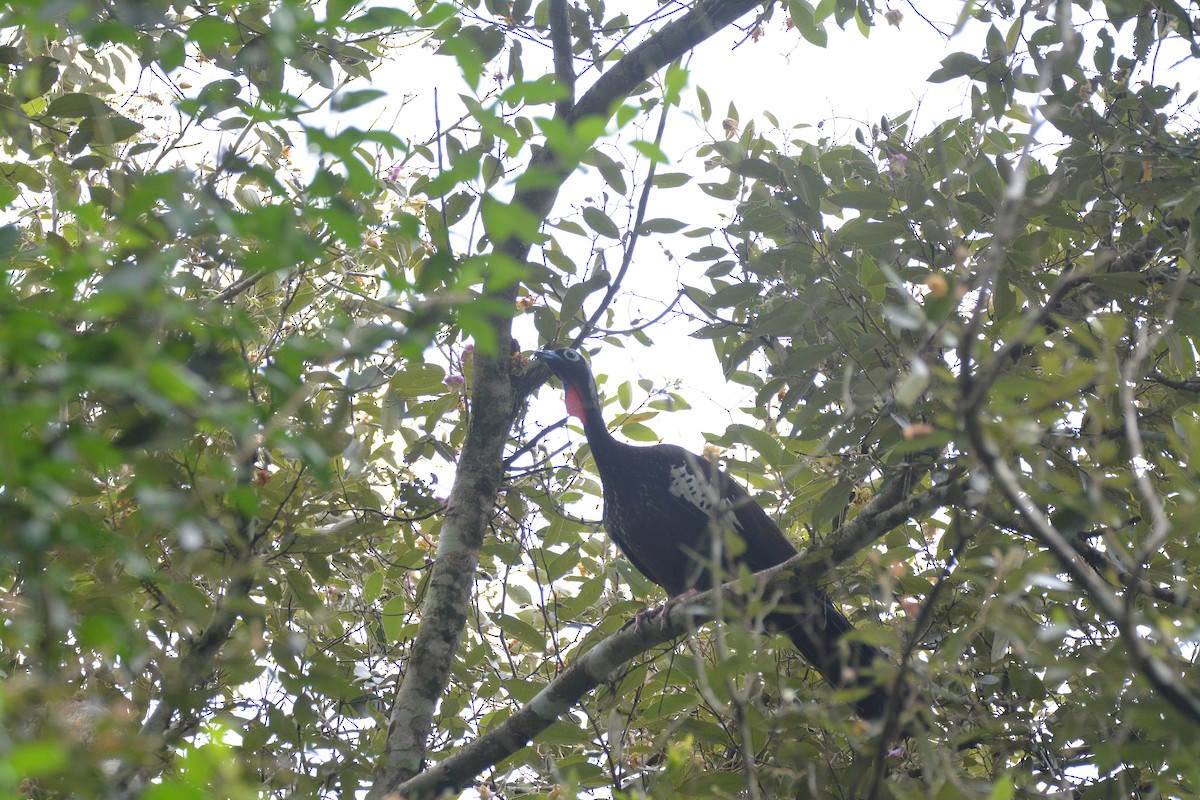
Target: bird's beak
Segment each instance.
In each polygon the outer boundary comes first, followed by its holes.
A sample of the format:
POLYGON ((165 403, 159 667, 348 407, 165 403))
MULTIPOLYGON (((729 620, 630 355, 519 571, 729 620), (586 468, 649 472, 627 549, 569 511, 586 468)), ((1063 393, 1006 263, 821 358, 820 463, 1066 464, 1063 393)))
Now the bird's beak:
POLYGON ((559 372, 566 364, 562 357, 549 348, 543 348, 532 355, 547 366, 557 379, 563 380, 563 373, 559 372))
POLYGON ((535 350, 534 358, 544 362, 551 371, 557 375, 558 373, 556 368, 563 363, 562 357, 550 349, 544 349, 535 350))

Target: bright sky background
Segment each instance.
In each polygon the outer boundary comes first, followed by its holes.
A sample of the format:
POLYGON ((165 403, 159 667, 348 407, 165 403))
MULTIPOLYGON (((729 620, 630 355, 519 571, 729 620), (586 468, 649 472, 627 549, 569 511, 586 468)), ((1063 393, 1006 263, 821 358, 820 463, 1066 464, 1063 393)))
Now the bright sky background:
MULTIPOLYGON (((763 112, 772 113, 787 132, 770 135, 779 144, 789 138, 852 140, 856 128, 869 135, 869 126, 915 108, 909 127, 921 134, 948 118, 967 114, 970 82, 926 83, 946 55, 960 51, 981 54, 987 25, 971 20, 960 35, 949 37, 964 3, 959 0, 919 3, 923 19, 905 2, 892 7, 902 15, 898 25, 886 24, 882 14, 866 39, 852 21, 843 32, 829 20, 827 48, 818 48, 784 25, 785 14, 778 11, 757 42, 730 28, 701 45, 686 62, 691 76, 680 108, 670 113, 663 148, 672 161, 658 170, 689 173, 695 179, 688 187, 652 192, 647 218, 668 217, 719 229, 733 205, 706 197, 694 184, 706 174, 696 149, 722 135, 721 124, 731 101, 736 105, 741 126, 753 121, 761 133, 771 127, 763 112), (700 85, 711 98, 712 117, 707 126, 700 119, 694 89, 700 85)), ((651 328, 652 348, 644 348, 628 335, 625 348, 605 346, 592 359, 595 371, 610 378, 600 389, 608 396, 625 380, 649 379, 656 388, 676 388, 691 403, 693 411, 661 415, 650 423, 662 440, 701 450, 705 432, 720 433, 736 416, 736 407, 752 401, 752 391, 726 380, 710 342, 689 337, 699 325, 678 320, 651 328)), ((390 128, 407 141, 421 141, 433 137, 434 90, 443 127, 462 115, 456 95, 470 92, 452 58, 434 55, 429 47, 414 45, 401 49, 375 73, 373 85, 390 91, 389 96, 350 114, 338 115, 336 123, 390 128)), ((639 239, 631 271, 614 303, 619 330, 632 318, 653 319, 676 295, 681 283, 706 287, 703 269, 685 258, 708 241, 652 235, 639 239)), ((605 187, 595 172, 570 176, 551 217, 567 215, 605 187)), ((533 404, 532 425, 548 424, 563 417, 561 391, 544 387, 533 404)), ((583 276, 587 267, 588 241, 567 233, 555 232, 563 247, 570 247, 583 276)), ((526 79, 536 78, 539 63, 549 69, 547 51, 525 41, 526 79)), ((542 346, 528 317, 517 319, 516 333, 523 348, 542 346)), ((626 130, 600 146, 653 135, 657 108, 643 131, 626 130)), ((621 243, 602 239, 607 248, 607 268, 614 273, 621 260, 621 243)), ((640 185, 648 164, 642 158, 626 181, 640 185)), ((580 77, 577 93, 585 92, 597 76, 591 70, 580 77)), ((1075 24, 1088 34, 1099 24, 1079 16, 1075 24)), ((591 313, 602 293, 596 293, 584 306, 591 313)), ((481 93, 501 86, 485 77, 481 93)), ((1048 23, 1030 20, 1025 35, 1048 23)), ((1013 22, 995 20, 1003 33, 1013 22)), ((504 69, 504 55, 489 70, 504 69)), ((635 405, 646 397, 635 387, 635 405)), ((454 245, 467 249, 467 240, 459 238, 454 245)), ((624 202, 637 203, 636 189, 624 202)), ((612 214, 621 225, 625 211, 612 214)), ((1081 59, 1090 67, 1090 50, 1081 59)), ((706 179, 724 179, 720 171, 706 179)))
MULTIPOLYGON (((970 91, 965 81, 933 86, 924 82, 947 54, 960 50, 976 52, 982 49, 982 29, 975 44, 961 36, 949 41, 920 18, 907 14, 896 28, 881 22, 865 39, 852 23, 843 32, 830 23, 828 48, 821 49, 803 40, 796 31, 786 31, 778 14, 758 42, 746 40, 735 48, 741 36, 727 30, 699 47, 688 63, 690 78, 683 109, 670 115, 663 149, 675 162, 659 171, 683 171, 698 177, 704 174, 696 148, 722 135, 721 124, 731 101, 736 106, 742 127, 752 120, 761 133, 771 127, 763 112, 771 112, 784 128, 806 126, 792 135, 811 141, 826 135, 852 142, 856 127, 866 132, 885 115, 891 118, 920 105, 914 126, 924 131, 958 112, 970 91), (706 131, 691 87, 701 86, 710 96, 713 113, 706 131)), ((626 349, 605 347, 592 358, 596 372, 609 374, 609 392, 625 380, 650 379, 657 388, 677 384, 694 411, 661 415, 649 424, 665 440, 698 451, 704 446, 704 432, 721 433, 734 418, 729 409, 753 401, 752 391, 726 381, 710 342, 689 337, 699 324, 666 324, 649 331, 655 345, 648 350, 628 336, 626 349)), ((624 293, 614 302, 619 314, 653 318, 675 297, 680 281, 704 287, 702 266, 685 275, 663 253, 664 246, 673 252, 677 263, 692 265, 684 257, 705 244, 705 240, 650 236, 640 240, 624 293)), ((647 218, 671 217, 695 224, 721 225, 718 214, 731 212, 732 205, 710 199, 693 186, 689 189, 657 190, 651 197, 647 218)), ((580 175, 571 178, 555 210, 561 214, 579 193, 580 175)), ((943 1, 943 30, 951 30, 960 3, 943 1)), ((543 415, 537 405, 539 421, 551 422, 563 407, 557 403, 543 415)), ((610 270, 620 261, 618 249, 609 258, 610 270)), ((777 132, 772 138, 781 143, 788 137, 777 132)), ((521 339, 526 347, 532 342, 532 334, 521 339)))

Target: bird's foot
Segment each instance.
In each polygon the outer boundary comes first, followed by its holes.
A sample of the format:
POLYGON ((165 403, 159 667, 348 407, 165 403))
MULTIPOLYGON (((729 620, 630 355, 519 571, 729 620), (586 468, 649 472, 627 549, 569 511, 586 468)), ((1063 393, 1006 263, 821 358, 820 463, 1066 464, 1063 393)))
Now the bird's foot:
POLYGON ((697 588, 691 588, 678 595, 670 598, 660 606, 642 609, 637 612, 631 623, 627 622, 626 626, 632 623, 638 633, 644 632, 647 621, 655 617, 659 617, 661 629, 665 629, 668 624, 668 618, 671 611, 677 604, 698 593, 697 588))
POLYGON ((668 618, 671 611, 675 606, 698 593, 697 588, 689 588, 680 594, 670 598, 660 607, 649 612, 647 616, 655 614, 660 615, 660 625, 663 630, 668 626, 668 618))

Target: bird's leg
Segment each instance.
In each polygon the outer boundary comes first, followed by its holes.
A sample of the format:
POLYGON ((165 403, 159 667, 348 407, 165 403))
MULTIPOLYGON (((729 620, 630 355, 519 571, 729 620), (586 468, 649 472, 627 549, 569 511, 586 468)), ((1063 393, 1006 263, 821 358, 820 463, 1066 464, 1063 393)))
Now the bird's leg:
POLYGON ((697 589, 692 587, 678 595, 671 597, 661 606, 654 608, 640 610, 635 616, 635 628, 639 633, 643 630, 646 619, 660 614, 660 625, 664 630, 667 626, 669 613, 675 605, 698 593, 697 589))

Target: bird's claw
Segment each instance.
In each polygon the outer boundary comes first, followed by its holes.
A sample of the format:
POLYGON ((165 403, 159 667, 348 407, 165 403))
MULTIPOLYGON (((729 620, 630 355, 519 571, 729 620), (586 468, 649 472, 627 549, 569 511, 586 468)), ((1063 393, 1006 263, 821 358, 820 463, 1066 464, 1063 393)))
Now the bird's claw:
POLYGON ((644 632, 646 620, 658 615, 660 622, 660 630, 666 630, 669 624, 669 615, 674 607, 686 599, 698 593, 698 589, 690 588, 681 594, 671 597, 661 606, 639 610, 635 615, 634 622, 635 630, 639 633, 644 632))
POLYGON ((651 617, 659 611, 659 607, 653 608, 643 608, 636 612, 634 619, 634 625, 635 631, 639 634, 643 633, 645 629, 645 625, 647 618, 651 617))

